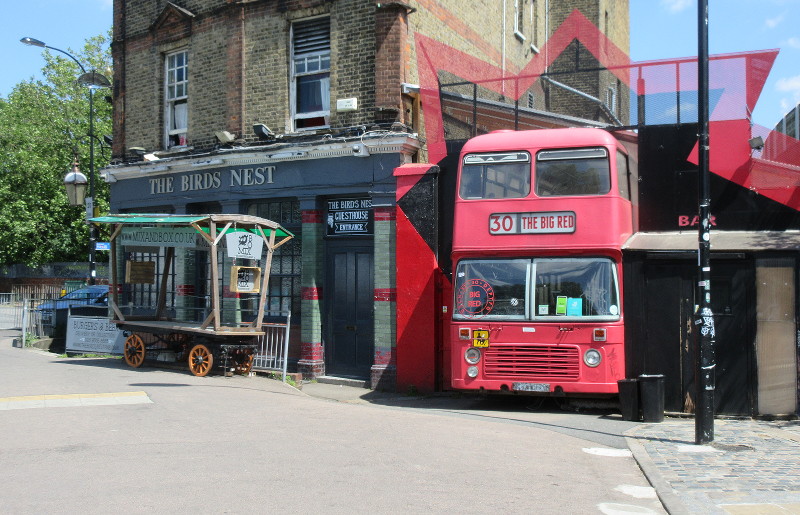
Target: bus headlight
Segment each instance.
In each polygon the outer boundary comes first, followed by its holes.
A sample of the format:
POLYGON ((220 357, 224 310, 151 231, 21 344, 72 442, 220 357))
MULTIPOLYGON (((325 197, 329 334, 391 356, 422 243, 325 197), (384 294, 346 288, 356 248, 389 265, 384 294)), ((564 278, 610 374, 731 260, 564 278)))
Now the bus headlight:
POLYGON ((599 366, 602 360, 601 354, 598 350, 594 349, 589 349, 584 353, 583 360, 586 365, 593 368, 599 366))
POLYGON ((469 347, 465 352, 464 356, 466 361, 470 364, 475 365, 480 361, 481 357, 481 353, 479 349, 474 347, 469 347))
POLYGON ((468 377, 473 378, 477 377, 478 375, 478 367, 476 366, 472 366, 468 367, 467 372, 468 377))

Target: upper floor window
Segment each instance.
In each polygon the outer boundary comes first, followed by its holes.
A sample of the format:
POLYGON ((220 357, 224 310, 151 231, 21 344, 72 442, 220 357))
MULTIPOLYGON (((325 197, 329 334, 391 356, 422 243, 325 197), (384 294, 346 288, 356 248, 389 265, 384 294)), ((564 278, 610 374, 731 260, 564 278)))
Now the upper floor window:
POLYGON ((526 197, 530 191, 530 178, 531 174, 530 155, 526 152, 512 152, 510 153, 472 154, 465 156, 462 166, 459 195, 463 199, 516 198, 526 197))
POLYGON ((293 24, 292 33, 291 100, 292 115, 295 130, 323 128, 329 127, 330 108, 330 18, 319 18, 293 24))
POLYGON ((604 147, 593 148, 540 151, 536 157, 535 192, 537 196, 603 195, 610 191, 610 169, 608 153, 604 147))
POLYGON ((606 101, 606 105, 613 115, 617 113, 617 100, 616 87, 612 86, 607 87, 606 101))
POLYGON ((524 6, 525 0, 515 0, 515 8, 514 31, 514 35, 521 41, 525 41, 524 29, 525 11, 524 6))
POLYGON ((530 25, 531 40, 530 45, 533 52, 539 53, 539 47, 538 49, 540 43, 538 35, 538 30, 539 16, 537 10, 537 0, 531 0, 530 25))
POLYGON ((188 51, 184 50, 166 55, 165 64, 165 148, 180 146, 185 146, 187 142, 188 112, 188 51))

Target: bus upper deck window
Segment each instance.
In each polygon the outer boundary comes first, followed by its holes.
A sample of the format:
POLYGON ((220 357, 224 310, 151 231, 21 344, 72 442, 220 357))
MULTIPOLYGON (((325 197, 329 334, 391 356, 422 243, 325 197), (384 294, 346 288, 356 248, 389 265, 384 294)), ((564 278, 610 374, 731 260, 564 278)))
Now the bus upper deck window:
POLYGON ((525 152, 514 152, 510 153, 474 154, 467 155, 464 159, 461 172, 459 195, 463 199, 522 198, 527 196, 530 192, 530 155, 525 152))
POLYGON ((604 147, 595 148, 540 151, 537 155, 535 182, 535 194, 541 196, 603 195, 610 191, 610 171, 608 153, 604 147))

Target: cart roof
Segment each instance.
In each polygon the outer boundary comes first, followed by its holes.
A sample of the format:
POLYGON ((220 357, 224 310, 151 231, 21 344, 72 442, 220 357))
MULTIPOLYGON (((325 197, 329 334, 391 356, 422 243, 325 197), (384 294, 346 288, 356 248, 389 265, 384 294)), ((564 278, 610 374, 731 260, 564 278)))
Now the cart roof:
POLYGON ((266 219, 250 215, 232 214, 210 214, 186 215, 135 213, 128 214, 115 214, 91 218, 90 221, 96 223, 142 225, 187 226, 197 225, 206 231, 209 222, 220 224, 234 223, 238 229, 253 229, 260 227, 276 230, 276 236, 283 237, 294 237, 292 233, 276 222, 266 219))

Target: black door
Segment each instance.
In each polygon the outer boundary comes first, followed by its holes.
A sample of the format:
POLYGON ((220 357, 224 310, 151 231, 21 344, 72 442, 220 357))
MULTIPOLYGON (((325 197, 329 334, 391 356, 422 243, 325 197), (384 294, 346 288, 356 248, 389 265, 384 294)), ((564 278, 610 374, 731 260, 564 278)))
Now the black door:
POLYGON ((326 310, 327 314, 326 372, 335 375, 368 378, 374 359, 374 318, 373 303, 374 299, 373 278, 373 251, 371 246, 342 244, 337 242, 328 244, 328 266, 325 293, 326 310))
POLYGON ((693 378, 693 368, 686 358, 692 351, 690 325, 693 306, 693 296, 690 272, 687 266, 663 260, 648 260, 644 267, 644 348, 640 349, 638 358, 640 362, 636 368, 638 373, 665 375, 665 410, 677 412, 691 411, 691 399, 686 396, 687 392, 686 385, 691 385, 693 378))
POLYGON ((756 414, 757 389, 755 355, 756 304, 755 291, 755 271, 752 261, 746 260, 712 262, 712 307, 715 317, 715 346, 716 376, 715 413, 752 416, 756 414))
MULTIPOLYGON (((698 333, 694 321, 696 266, 691 261, 646 260, 644 268, 644 319, 646 348, 637 357, 641 361, 636 368, 648 374, 663 374, 665 378, 665 407, 666 411, 689 412, 694 411, 695 387, 695 349, 698 333)), ((745 259, 712 261, 712 309, 715 315, 715 414, 752 415, 756 413, 755 398, 756 385, 755 358, 755 275, 752 261, 745 259)))

